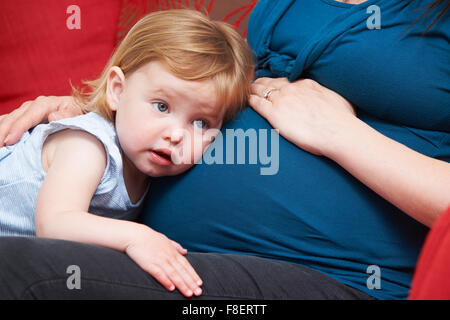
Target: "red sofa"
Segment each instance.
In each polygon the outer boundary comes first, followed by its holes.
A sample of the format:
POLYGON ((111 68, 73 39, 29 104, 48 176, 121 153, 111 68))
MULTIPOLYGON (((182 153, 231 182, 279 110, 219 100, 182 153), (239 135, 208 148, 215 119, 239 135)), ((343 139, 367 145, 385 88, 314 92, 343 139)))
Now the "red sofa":
POLYGON ((409 299, 414 300, 450 300, 450 254, 449 250, 450 246, 450 206, 441 216, 433 226, 427 237, 421 252, 417 265, 411 288, 409 299))
POLYGON ((16 1, 12 0, 1 0, 0 5, 0 21, 2 28, 0 36, 0 115, 8 113, 26 101, 35 99, 38 95, 68 95, 72 92, 69 82, 80 87, 82 80, 94 79, 99 76, 118 41, 122 39, 133 24, 145 14, 155 10, 186 7, 208 13, 213 19, 226 21, 232 24, 245 36, 246 24, 251 10, 256 4, 258 0, 88 0, 47 0, 43 1, 27 0, 16 1))
MULTIPOLYGON (((188 7, 206 12, 215 19, 224 20, 233 24, 245 37, 246 25, 251 10, 256 4, 258 0, 95 0, 76 0, 77 7, 71 7, 75 2, 71 0, 46 0, 45 2, 32 0, 2 0, 0 4, 0 21, 2 28, 0 35, 0 115, 9 112, 18 107, 25 101, 34 99, 40 95, 69 95, 71 91, 69 81, 76 86, 81 86, 82 80, 93 79, 99 76, 117 43, 140 17, 151 11, 170 8, 188 7)), ((450 299, 450 279, 447 275, 450 271, 450 211, 450 207, 431 231, 419 260, 411 291, 410 299, 450 299)))

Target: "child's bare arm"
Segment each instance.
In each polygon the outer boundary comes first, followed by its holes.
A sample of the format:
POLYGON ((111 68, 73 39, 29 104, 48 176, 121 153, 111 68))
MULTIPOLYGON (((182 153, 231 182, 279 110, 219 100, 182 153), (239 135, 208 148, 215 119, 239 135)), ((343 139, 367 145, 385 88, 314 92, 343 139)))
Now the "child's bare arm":
POLYGON ((106 154, 102 143, 93 136, 86 132, 73 130, 66 130, 52 135, 50 142, 52 144, 43 150, 43 165, 47 173, 38 197, 36 208, 36 236, 61 239, 87 243, 107 247, 127 253, 138 265, 151 274, 168 289, 178 288, 185 296, 200 294, 198 282, 200 279, 183 254, 187 253, 180 246, 163 235, 142 224, 98 216, 88 213, 89 205, 105 169, 106 165, 106 154))

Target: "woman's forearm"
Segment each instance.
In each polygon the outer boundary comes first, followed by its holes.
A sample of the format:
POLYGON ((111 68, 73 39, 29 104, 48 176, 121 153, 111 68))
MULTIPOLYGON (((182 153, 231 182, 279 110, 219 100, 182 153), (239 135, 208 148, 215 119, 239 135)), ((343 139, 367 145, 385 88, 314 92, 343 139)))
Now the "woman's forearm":
POLYGON ((368 187, 404 212, 430 228, 438 217, 450 205, 450 163, 431 158, 417 152, 381 134, 357 118, 344 130, 340 131, 333 140, 332 146, 325 155, 336 162, 368 187))
POLYGON ((291 83, 285 78, 259 78, 252 84, 252 94, 249 99, 250 105, 276 128, 282 136, 300 148, 313 154, 328 157, 336 162, 356 178, 382 197, 413 218, 430 227, 450 203, 450 164, 423 155, 381 134, 357 118, 349 101, 333 91, 310 79, 302 79, 291 83), (265 96, 270 88, 270 98, 265 96))

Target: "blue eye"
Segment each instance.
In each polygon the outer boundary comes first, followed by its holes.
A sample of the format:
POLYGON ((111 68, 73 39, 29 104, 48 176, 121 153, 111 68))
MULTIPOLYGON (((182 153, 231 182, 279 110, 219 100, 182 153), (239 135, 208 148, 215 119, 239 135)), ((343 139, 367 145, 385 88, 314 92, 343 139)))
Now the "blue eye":
POLYGON ((158 111, 163 113, 167 113, 168 111, 168 106, 165 104, 161 102, 153 102, 152 104, 154 108, 158 111))
POLYGON ((206 121, 202 120, 194 120, 193 123, 194 127, 200 129, 204 129, 208 128, 208 123, 206 121))

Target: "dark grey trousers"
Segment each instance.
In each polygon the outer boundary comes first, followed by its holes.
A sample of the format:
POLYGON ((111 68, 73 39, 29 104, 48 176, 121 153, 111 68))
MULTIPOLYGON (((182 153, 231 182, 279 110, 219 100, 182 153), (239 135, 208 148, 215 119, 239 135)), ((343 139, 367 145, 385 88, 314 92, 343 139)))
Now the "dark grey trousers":
MULTIPOLYGON (((114 250, 80 243, 51 239, 21 238, 5 237, 0 239, 0 299, 186 299, 177 291, 169 292, 150 275, 137 266, 126 254, 114 250)), ((373 299, 367 294, 344 285, 325 275, 308 268, 294 264, 245 255, 206 253, 188 253, 187 257, 204 282, 202 296, 189 299, 252 299, 373 299)))

